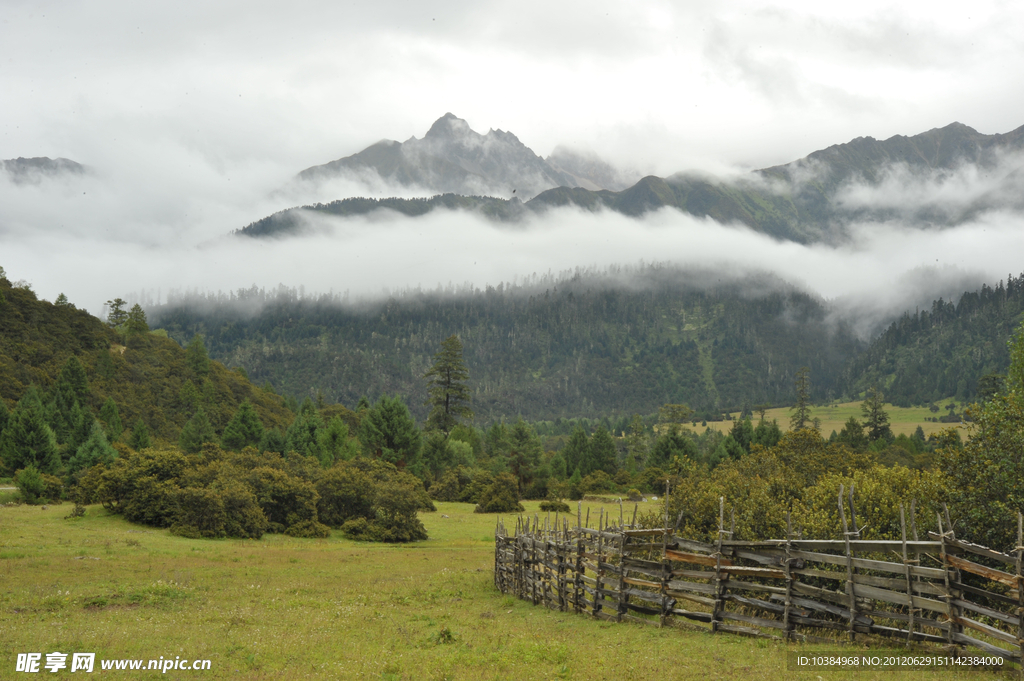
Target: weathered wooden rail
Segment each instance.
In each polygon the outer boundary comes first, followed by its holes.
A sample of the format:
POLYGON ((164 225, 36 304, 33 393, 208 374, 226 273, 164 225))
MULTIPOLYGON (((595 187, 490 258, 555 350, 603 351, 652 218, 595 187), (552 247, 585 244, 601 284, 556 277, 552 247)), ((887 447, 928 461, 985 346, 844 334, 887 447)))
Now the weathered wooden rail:
POLYGON ((1022 564, 1024 520, 1018 515, 1018 544, 1013 556, 961 540, 952 532, 948 516, 936 518, 937 531, 927 531, 927 539, 920 539, 911 513, 910 533, 901 507, 902 536, 900 540, 861 540, 856 529, 850 530, 842 511, 843 539, 806 539, 795 536, 790 526, 785 539, 739 541, 725 528, 724 499, 720 505, 718 540, 713 544, 680 537, 673 528, 641 528, 620 519, 614 524, 602 513, 596 527, 587 527, 578 514, 571 520, 563 516, 518 518, 513 534, 499 521, 496 531, 494 583, 500 591, 558 610, 589 614, 597 618, 666 626, 685 620, 713 631, 817 642, 837 642, 837 636, 854 641, 860 636, 877 636, 906 641, 941 644, 954 656, 971 649, 1020 663, 1024 649, 1024 582, 1022 564))

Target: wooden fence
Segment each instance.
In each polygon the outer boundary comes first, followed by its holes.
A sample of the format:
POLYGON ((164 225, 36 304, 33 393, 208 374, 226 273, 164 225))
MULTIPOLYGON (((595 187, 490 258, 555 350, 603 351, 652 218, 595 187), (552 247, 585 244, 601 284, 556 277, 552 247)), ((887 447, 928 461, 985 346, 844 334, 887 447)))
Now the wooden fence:
POLYGON ((1022 562, 1022 519, 1018 514, 1018 540, 1014 556, 957 539, 947 515, 936 517, 936 530, 919 539, 913 511, 909 529, 901 506, 901 540, 861 540, 852 508, 849 528, 842 489, 838 495, 843 539, 806 539, 795 536, 788 518, 786 539, 739 542, 725 526, 724 500, 720 500, 717 542, 711 544, 680 537, 672 527, 645 529, 636 526, 636 508, 631 523, 624 520, 620 504, 617 523, 602 511, 593 528, 579 516, 518 518, 513 535, 497 522, 494 579, 498 590, 556 610, 590 614, 598 618, 665 626, 684 620, 722 632, 824 643, 866 635, 941 644, 954 656, 971 648, 1019 663, 1024 650, 1022 562))

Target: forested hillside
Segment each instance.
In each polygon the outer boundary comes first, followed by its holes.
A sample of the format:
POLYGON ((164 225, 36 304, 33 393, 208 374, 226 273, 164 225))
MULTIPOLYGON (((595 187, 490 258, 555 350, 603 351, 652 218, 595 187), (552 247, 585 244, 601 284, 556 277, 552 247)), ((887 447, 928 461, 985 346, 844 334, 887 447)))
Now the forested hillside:
POLYGON ((1016 277, 1010 275, 1005 283, 999 282, 995 287, 983 286, 980 291, 965 292, 957 303, 937 299, 929 309, 906 313, 896 321, 852 363, 849 371, 851 390, 861 390, 872 385, 883 386, 887 400, 897 405, 925 404, 954 395, 960 400, 971 399, 977 395, 979 379, 987 375, 1005 373, 1010 362, 1007 340, 1024 319, 1024 274, 1016 277))
POLYGON ((353 406, 363 394, 373 400, 383 393, 403 396, 419 419, 425 415, 423 376, 439 343, 453 333, 462 339, 477 416, 485 422, 503 417, 540 419, 653 412, 664 403, 686 403, 703 412, 767 403, 788 403, 792 398, 795 372, 802 366, 811 366, 812 393, 817 400, 836 396, 843 368, 862 346, 844 325, 831 323, 826 304, 767 275, 718 284, 714 274, 686 275, 672 268, 648 267, 639 271, 581 275, 471 291, 405 292, 381 302, 354 304, 335 296, 305 297, 292 290, 243 290, 224 296, 188 296, 150 309, 151 320, 182 343, 201 332, 212 355, 231 366, 243 366, 255 383, 271 382, 277 390, 301 398, 322 392, 328 400, 353 406))
POLYGON ((13 286, 0 269, 0 399, 11 411, 32 385, 36 387, 45 401, 70 357, 79 359, 87 385, 82 407, 97 416, 109 398, 115 402, 120 422, 130 428, 140 417, 154 436, 174 440, 196 407, 203 407, 215 428, 222 428, 246 398, 253 404, 266 426, 286 427, 293 420, 281 397, 255 387, 240 372, 227 370, 220 362, 190 363, 182 346, 162 334, 147 332, 127 335, 61 299, 56 304, 39 300, 27 285, 13 286))

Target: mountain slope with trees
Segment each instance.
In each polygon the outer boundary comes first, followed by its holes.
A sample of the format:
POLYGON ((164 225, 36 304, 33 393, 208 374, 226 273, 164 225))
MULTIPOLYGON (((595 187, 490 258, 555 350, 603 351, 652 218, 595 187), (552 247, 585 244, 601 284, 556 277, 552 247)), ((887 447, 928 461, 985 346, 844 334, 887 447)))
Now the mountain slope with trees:
POLYGON ((353 406, 362 396, 401 395, 419 419, 426 417, 424 375, 439 344, 454 333, 463 343, 476 415, 484 422, 519 415, 529 419, 654 412, 665 403, 687 403, 700 411, 718 412, 747 404, 784 403, 792 399, 793 377, 799 367, 811 366, 811 392, 819 401, 836 395, 842 369, 862 346, 847 327, 834 323, 824 302, 768 276, 712 284, 720 275, 684 273, 671 268, 649 267, 636 271, 537 279, 523 284, 474 290, 429 293, 411 291, 374 303, 346 303, 337 296, 301 297, 294 291, 241 290, 228 296, 190 297, 150 309, 151 319, 181 341, 201 332, 214 358, 245 369, 256 382, 269 381, 284 393, 297 396, 323 394, 330 400, 353 406))
POLYGON ((62 397, 54 392, 60 387, 62 373, 72 372, 77 393, 74 400, 67 400, 67 412, 74 401, 85 412, 99 417, 105 408, 130 430, 141 419, 152 436, 173 441, 197 408, 202 407, 218 430, 224 427, 244 400, 249 400, 266 426, 287 427, 292 417, 282 398, 253 385, 239 372, 226 369, 221 363, 202 359, 206 349, 189 352, 162 334, 131 326, 131 313, 124 313, 126 323, 118 329, 67 303, 62 295, 56 303, 39 300, 27 284, 12 285, 0 268, 0 401, 10 411, 31 390, 37 391, 42 402, 51 405, 62 397))
POLYGON ((925 404, 951 396, 964 401, 997 388, 1010 362, 1007 341, 1024 320, 1024 274, 1016 277, 1012 276, 992 287, 985 285, 980 290, 964 292, 956 303, 938 298, 929 309, 907 312, 889 326, 866 350, 850 364, 848 381, 851 391, 860 391, 875 385, 882 387, 887 401, 899 406, 925 404))

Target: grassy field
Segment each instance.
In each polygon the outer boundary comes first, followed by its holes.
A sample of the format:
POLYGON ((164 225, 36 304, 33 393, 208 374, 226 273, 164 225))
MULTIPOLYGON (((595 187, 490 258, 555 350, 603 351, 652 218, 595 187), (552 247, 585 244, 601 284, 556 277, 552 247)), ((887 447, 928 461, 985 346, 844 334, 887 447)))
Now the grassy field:
MULTIPOLYGON (((939 405, 942 409, 937 413, 933 413, 926 407, 902 408, 886 404, 885 409, 890 418, 892 432, 896 435, 904 434, 909 435, 913 434, 917 427, 921 426, 926 436, 936 433, 950 426, 959 427, 958 424, 936 423, 924 420, 928 418, 942 416, 947 413, 944 408, 948 400, 939 405)), ((817 406, 812 408, 811 417, 821 419, 821 432, 826 438, 834 430, 839 433, 848 419, 852 416, 863 422, 860 400, 855 402, 839 403, 828 406, 817 406)), ((793 413, 790 407, 768 409, 765 416, 768 421, 775 419, 783 431, 789 430, 790 420, 793 413)), ((701 434, 708 428, 714 428, 728 433, 733 424, 730 420, 719 422, 709 422, 706 427, 698 423, 696 427, 687 424, 686 428, 701 434)), ((731 415, 734 419, 740 417, 738 412, 731 415)), ((758 417, 755 413, 755 426, 758 417)))
MULTIPOLYGON (((407 546, 364 544, 341 539, 309 540, 270 535, 259 541, 185 539, 161 530, 132 525, 94 505, 83 519, 65 520, 71 505, 0 507, 0 678, 15 678, 15 656, 25 652, 95 652, 98 660, 116 658, 163 658, 211 659, 211 671, 169 671, 163 678, 256 679, 588 679, 865 679, 997 678, 992 672, 787 672, 787 651, 812 652, 859 649, 834 645, 803 646, 686 629, 608 623, 573 614, 549 611, 498 593, 492 583, 494 515, 474 515, 469 504, 438 503, 438 512, 422 515, 431 539, 407 546)), ((102 678, 150 678, 155 671, 106 671, 102 678)), ((536 511, 538 503, 526 501, 527 511, 536 511)))

